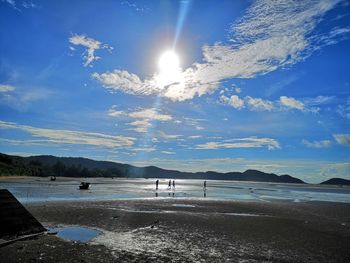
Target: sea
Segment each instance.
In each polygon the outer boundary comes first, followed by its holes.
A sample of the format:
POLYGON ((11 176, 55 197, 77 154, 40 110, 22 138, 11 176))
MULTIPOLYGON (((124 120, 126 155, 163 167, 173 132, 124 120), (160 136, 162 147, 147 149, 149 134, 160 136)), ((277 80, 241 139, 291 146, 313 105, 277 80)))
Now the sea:
POLYGON ((223 200, 239 200, 269 202, 279 201, 296 202, 303 202, 318 201, 350 203, 350 186, 336 186, 312 184, 296 184, 252 182, 212 180, 207 180, 205 189, 204 187, 204 180, 175 180, 175 187, 168 188, 169 179, 163 179, 159 180, 159 187, 156 191, 156 178, 145 179, 95 178, 65 178, 59 177, 56 181, 52 181, 48 178, 31 178, 10 179, 0 180, 0 189, 7 189, 18 199, 23 203, 48 202, 59 201, 99 201, 104 200, 161 198, 192 199, 223 200), (91 183, 90 189, 86 190, 79 190, 79 186, 82 181, 86 181, 91 183))

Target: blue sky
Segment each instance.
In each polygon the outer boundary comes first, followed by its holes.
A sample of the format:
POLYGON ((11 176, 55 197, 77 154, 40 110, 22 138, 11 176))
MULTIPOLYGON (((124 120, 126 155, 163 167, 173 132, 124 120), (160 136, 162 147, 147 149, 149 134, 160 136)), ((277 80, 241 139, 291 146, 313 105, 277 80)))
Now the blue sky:
POLYGON ((174 1, 46 1, 0 0, 0 152, 12 154, 27 155, 50 154, 60 156, 80 156, 101 160, 109 160, 128 163, 140 166, 150 165, 186 171, 240 171, 254 169, 281 174, 287 173, 309 182, 317 183, 332 177, 350 178, 350 76, 349 72, 350 50, 350 2, 337 0, 307 1, 208 1, 188 0, 174 1), (167 56, 161 65, 159 59, 168 49, 178 56, 179 65, 167 56))

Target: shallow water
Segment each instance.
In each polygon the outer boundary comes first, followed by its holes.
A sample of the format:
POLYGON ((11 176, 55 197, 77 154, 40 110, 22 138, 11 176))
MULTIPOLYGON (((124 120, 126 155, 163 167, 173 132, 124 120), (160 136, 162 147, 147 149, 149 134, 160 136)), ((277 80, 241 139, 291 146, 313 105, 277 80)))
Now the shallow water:
POLYGON ((71 226, 67 227, 61 227, 51 228, 50 227, 49 232, 53 233, 57 232, 57 236, 61 238, 66 240, 73 241, 88 242, 99 235, 102 232, 93 229, 82 227, 71 226))
POLYGON ((21 202, 25 203, 59 201, 110 200, 121 199, 152 198, 201 199, 224 200, 250 200, 266 202, 272 202, 278 200, 296 202, 319 201, 342 202, 350 203, 350 187, 345 186, 343 187, 336 186, 269 183, 226 181, 207 180, 207 188, 205 192, 203 189, 203 180, 176 180, 176 189, 168 189, 168 180, 164 179, 160 180, 159 189, 155 190, 155 179, 121 179, 99 178, 59 178, 52 183, 48 178, 26 178, 24 179, 17 179, 0 181, 0 188, 5 188, 11 191, 21 202), (87 181, 91 182, 91 189, 87 190, 79 190, 78 187, 81 181, 87 181))

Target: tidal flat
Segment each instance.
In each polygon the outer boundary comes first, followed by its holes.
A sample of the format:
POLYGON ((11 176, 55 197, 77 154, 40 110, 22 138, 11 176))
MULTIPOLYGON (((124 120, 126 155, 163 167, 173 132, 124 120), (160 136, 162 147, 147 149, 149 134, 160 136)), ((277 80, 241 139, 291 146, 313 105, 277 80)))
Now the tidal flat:
POLYGON ((97 201, 28 203, 25 207, 46 227, 58 227, 77 226, 95 230, 100 233, 87 242, 83 242, 66 240, 56 235, 42 235, 30 240, 16 242, 0 249, 1 262, 350 262, 350 203, 310 202, 289 202, 281 201, 269 202, 214 200, 196 200, 169 198, 163 199, 148 199, 97 201))

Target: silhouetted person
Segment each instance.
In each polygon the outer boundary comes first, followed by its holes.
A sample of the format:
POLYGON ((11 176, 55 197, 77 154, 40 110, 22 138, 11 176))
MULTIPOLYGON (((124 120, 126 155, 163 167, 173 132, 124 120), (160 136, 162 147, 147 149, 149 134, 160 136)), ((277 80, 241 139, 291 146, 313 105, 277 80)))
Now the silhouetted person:
POLYGON ((207 186, 206 180, 205 179, 203 186, 204 190, 206 190, 206 186, 207 186))
POLYGON ((173 184, 173 189, 175 189, 175 180, 173 180, 172 186, 173 184))
POLYGON ((170 190, 171 186, 171 180, 169 180, 168 187, 170 190))
POLYGON ((156 180, 156 190, 158 190, 159 180, 156 180))

